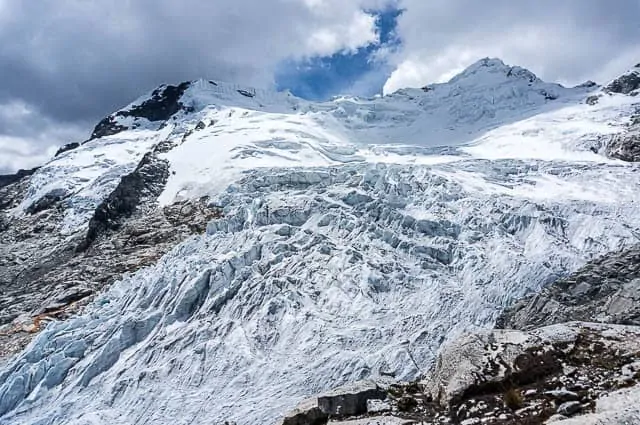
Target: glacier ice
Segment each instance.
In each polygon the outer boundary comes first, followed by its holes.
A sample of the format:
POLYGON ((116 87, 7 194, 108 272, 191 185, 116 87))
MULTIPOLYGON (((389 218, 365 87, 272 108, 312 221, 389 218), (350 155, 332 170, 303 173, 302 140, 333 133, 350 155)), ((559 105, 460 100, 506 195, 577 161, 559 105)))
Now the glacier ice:
POLYGON ((128 275, 103 294, 80 316, 48 326, 24 351, 0 370, 0 424, 208 424, 212 423, 269 424, 308 395, 354 380, 385 374, 401 379, 415 378, 429 367, 442 343, 464 331, 490 326, 506 304, 579 267, 594 256, 638 242, 640 227, 637 166, 605 158, 591 148, 598 138, 621 131, 635 104, 632 98, 612 95, 591 106, 581 101, 590 88, 567 89, 542 82, 527 72, 490 61, 478 64, 447 84, 431 86, 428 91, 408 89, 380 99, 341 98, 315 105, 285 94, 256 93, 253 98, 238 94, 235 88, 199 81, 184 93, 192 111, 169 121, 161 130, 142 128, 95 140, 52 161, 34 177, 28 202, 59 186, 71 188, 69 226, 86 225, 87 214, 145 150, 165 139, 176 145, 163 155, 173 171, 159 203, 209 195, 225 216, 209 223, 207 231, 178 245, 154 265, 128 275), (97 154, 111 145, 121 147, 93 165, 77 166, 76 158, 97 154))
POLYGON ((383 164, 357 164, 311 169, 279 169, 251 170, 213 201, 224 207, 225 218, 209 223, 207 234, 189 239, 165 256, 158 264, 128 276, 103 295, 84 315, 63 323, 52 324, 0 374, 0 423, 77 424, 113 421, 120 423, 208 423, 233 419, 241 424, 269 423, 308 394, 331 386, 383 373, 406 379, 417 376, 429 365, 442 342, 464 330, 490 325, 505 305, 556 276, 572 271, 595 254, 616 249, 638 238, 637 194, 614 203, 587 199, 527 199, 522 193, 536 185, 529 176, 559 176, 589 186, 594 179, 606 177, 623 185, 632 174, 627 166, 611 163, 581 168, 571 164, 506 159, 492 162, 469 160, 434 166, 402 166, 383 164), (522 188, 512 194, 467 188, 446 175, 467 172, 489 186, 522 188))

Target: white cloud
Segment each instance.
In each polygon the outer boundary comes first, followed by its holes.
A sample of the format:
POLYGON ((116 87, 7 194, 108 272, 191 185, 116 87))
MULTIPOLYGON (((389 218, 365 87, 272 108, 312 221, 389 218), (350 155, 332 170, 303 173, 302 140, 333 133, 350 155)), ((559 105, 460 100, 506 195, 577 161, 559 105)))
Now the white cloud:
POLYGON ((45 117, 27 104, 21 101, 13 101, 5 104, 0 104, 0 127, 3 131, 0 135, 0 174, 12 173, 19 169, 28 169, 40 165, 52 157, 61 145, 74 141, 82 141, 87 135, 82 125, 62 124, 53 121, 45 117))
POLYGON ((308 51, 307 56, 328 56, 338 52, 343 52, 347 53, 356 51, 360 47, 378 43, 378 35, 376 31, 375 17, 360 11, 355 11, 351 20, 330 25, 323 25, 316 30, 311 32, 307 38, 308 51))
POLYGON ((416 87, 445 80, 481 57, 500 57, 508 63, 527 67, 546 80, 575 85, 588 79, 604 81, 614 77, 640 60, 638 45, 640 34, 637 18, 640 14, 640 3, 636 0, 623 0, 613 3, 596 0, 542 0, 535 2, 515 2, 508 0, 489 0, 480 2, 473 0, 402 0, 400 4, 406 10, 399 19, 397 31, 403 42, 402 50, 393 58, 396 68, 384 86, 386 93, 408 86, 416 87))
POLYGON ((53 156, 56 151, 56 146, 51 146, 44 148, 36 140, 30 140, 25 138, 21 138, 5 136, 0 136, 0 174, 9 174, 21 169, 30 169, 42 164, 53 156))

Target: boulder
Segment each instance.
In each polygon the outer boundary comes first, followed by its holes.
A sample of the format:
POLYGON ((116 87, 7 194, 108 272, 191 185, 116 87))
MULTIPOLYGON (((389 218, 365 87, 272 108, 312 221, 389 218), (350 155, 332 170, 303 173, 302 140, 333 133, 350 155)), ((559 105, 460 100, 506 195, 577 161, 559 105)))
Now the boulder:
POLYGON ((369 400, 381 400, 386 398, 386 393, 373 381, 361 381, 348 384, 304 401, 282 419, 279 425, 317 425, 326 423, 330 417, 345 417, 364 414, 367 413, 367 405, 369 400))
POLYGON ((424 382, 427 393, 442 406, 451 406, 471 397, 486 394, 500 393, 511 387, 517 387, 544 380, 551 377, 563 376, 570 367, 579 367, 581 376, 600 377, 602 371, 617 367, 617 362, 635 362, 634 356, 626 357, 620 353, 637 353, 640 349, 640 327, 573 322, 549 326, 526 332, 511 330, 488 330, 467 335, 445 345, 442 349, 434 369, 424 382))
POLYGON ((581 411, 582 407, 581 403, 578 401, 571 401, 563 403, 559 406, 557 411, 559 415, 568 416, 572 416, 581 411))
POLYGON ((393 416, 377 416, 360 419, 331 421, 327 425, 411 425, 420 423, 413 420, 400 418, 393 416))
POLYGON ((326 424, 328 420, 328 415, 320 410, 317 402, 317 398, 312 398, 304 401, 291 411, 284 415, 284 418, 277 424, 282 425, 317 425, 326 424))
POLYGON ((376 383, 372 381, 362 381, 343 386, 322 395, 318 396, 318 406, 324 412, 332 416, 349 416, 367 413, 367 401, 375 399, 380 400, 386 398, 386 393, 380 389, 376 383))

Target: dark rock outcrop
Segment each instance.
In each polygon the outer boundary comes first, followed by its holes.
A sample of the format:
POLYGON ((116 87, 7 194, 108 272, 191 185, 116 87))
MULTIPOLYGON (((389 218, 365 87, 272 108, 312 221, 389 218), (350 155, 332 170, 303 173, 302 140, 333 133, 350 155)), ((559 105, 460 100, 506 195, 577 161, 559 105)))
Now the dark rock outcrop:
POLYGON ((67 194, 64 190, 58 189, 49 192, 33 203, 26 208, 25 212, 32 215, 48 209, 52 208, 62 200, 66 197, 67 194))
POLYGON ((599 101, 599 96, 595 95, 590 95, 592 96, 588 96, 585 100, 585 103, 592 106, 597 104, 599 101))
POLYGON ((78 251, 84 251, 102 234, 110 230, 117 230, 124 219, 131 216, 142 202, 147 199, 155 199, 160 195, 169 176, 169 163, 165 160, 159 159, 155 150, 146 154, 133 172, 123 177, 114 191, 99 205, 90 221, 85 239, 78 247, 78 251))
POLYGON ((139 105, 134 106, 128 110, 123 110, 116 113, 116 115, 125 117, 144 118, 152 122, 159 121, 164 121, 168 119, 180 110, 184 109, 184 105, 180 101, 181 97, 191 84, 190 82, 184 82, 176 86, 170 85, 162 86, 153 91, 150 98, 139 105))
POLYGON ((640 88, 640 67, 636 66, 634 69, 623 75, 617 78, 604 88, 605 91, 612 93, 627 94, 631 94, 640 88))
POLYGON ((367 413, 367 401, 372 400, 380 400, 386 398, 386 393, 374 381, 362 381, 343 386, 305 401, 282 419, 279 425, 319 425, 326 424, 330 418, 335 418, 348 417, 360 415, 367 413))
POLYGON ((607 156, 629 162, 640 162, 640 128, 623 134, 615 135, 607 145, 606 149, 607 156))
POLYGON ((640 108, 637 107, 636 114, 632 116, 625 132, 612 136, 606 144, 605 148, 606 154, 610 157, 629 162, 640 162, 640 108))
POLYGON ((66 144, 58 149, 55 154, 54 157, 56 157, 64 153, 77 148, 81 145, 79 144, 81 143, 74 142, 66 144))
POLYGON ((152 122, 165 121, 181 110, 186 110, 186 108, 180 101, 181 97, 191 84, 190 82, 184 82, 176 86, 170 85, 164 85, 153 91, 150 98, 138 105, 134 105, 128 109, 124 109, 108 116, 99 122, 95 128, 89 140, 116 134, 129 128, 119 123, 117 118, 122 117, 144 118, 152 122))
POLYGON ((514 329, 531 329, 541 326, 575 320, 640 325, 640 246, 635 246, 619 252, 607 254, 592 261, 570 276, 557 281, 537 293, 524 298, 503 313, 497 323, 497 328, 514 329))
POLYGON ((113 115, 106 117, 97 124, 92 133, 89 141, 95 139, 108 136, 114 135, 119 133, 128 129, 128 127, 121 125, 117 123, 116 116, 113 115))
POLYGON ((20 169, 14 174, 0 175, 0 188, 4 187, 17 182, 26 177, 33 175, 38 169, 38 167, 32 169, 26 170, 20 169))

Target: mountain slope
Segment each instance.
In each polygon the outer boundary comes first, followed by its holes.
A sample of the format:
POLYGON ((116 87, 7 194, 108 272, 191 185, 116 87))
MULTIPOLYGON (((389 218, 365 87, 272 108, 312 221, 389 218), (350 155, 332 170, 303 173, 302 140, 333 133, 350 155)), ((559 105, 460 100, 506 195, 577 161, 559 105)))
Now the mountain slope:
MULTIPOLYGON (((97 292, 127 270, 132 272, 103 292, 80 315, 50 325, 0 372, 0 423, 78 424, 93 423, 271 423, 306 395, 369 376, 392 375, 398 379, 414 379, 429 367, 443 342, 467 330, 491 327, 501 311, 526 293, 575 270, 595 256, 638 243, 640 228, 637 166, 603 156, 608 139, 625 134, 638 103, 634 97, 601 93, 591 84, 571 88, 545 83, 524 69, 485 58, 445 84, 406 90, 378 99, 341 98, 315 105, 287 94, 258 91, 203 80, 176 86, 165 86, 105 119, 94 131, 93 139, 61 154, 29 177, 4 188, 13 198, 5 213, 11 243, 2 258, 17 258, 2 276, 2 284, 22 295, 36 284, 76 288, 72 279, 54 277, 61 258, 83 265, 94 260, 83 278, 103 264, 124 264, 90 289, 97 292), (47 267, 19 256, 24 252, 42 253, 45 246, 53 250, 47 267), (141 173, 144 164, 154 164, 160 172, 141 173), (594 105, 584 101, 595 93, 601 95, 594 105), (36 222, 50 227, 35 233, 36 222)), ((37 304, 9 296, 4 301, 14 312, 3 320, 8 324, 37 304)))

